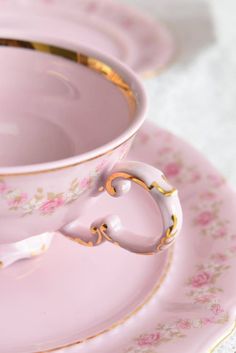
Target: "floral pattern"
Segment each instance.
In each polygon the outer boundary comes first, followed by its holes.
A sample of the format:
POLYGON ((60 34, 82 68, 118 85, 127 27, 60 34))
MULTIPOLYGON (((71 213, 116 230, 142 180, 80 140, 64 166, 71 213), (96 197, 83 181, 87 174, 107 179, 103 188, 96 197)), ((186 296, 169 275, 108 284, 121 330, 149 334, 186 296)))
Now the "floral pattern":
POLYGON ((53 213, 57 209, 62 206, 71 202, 75 201, 79 196, 92 181, 92 177, 90 177, 85 180, 83 178, 81 181, 74 179, 71 183, 67 191, 59 193, 49 192, 44 191, 43 188, 38 188, 33 196, 30 197, 28 194, 16 188, 11 188, 4 180, 0 180, 0 195, 2 199, 6 201, 8 206, 10 210, 15 211, 21 211, 23 215, 32 214, 33 211, 39 211, 43 215, 48 215, 53 213))
POLYGON ((231 267, 226 262, 235 255, 235 250, 229 249, 226 254, 217 253, 212 255, 210 260, 207 264, 196 266, 196 272, 186 281, 186 291, 185 295, 191 299, 191 303, 204 305, 203 306, 208 315, 196 318, 180 318, 172 322, 157 324, 154 330, 148 333, 141 335, 135 339, 135 343, 124 352, 129 353, 153 353, 157 351, 152 350, 146 351, 146 348, 155 348, 174 339, 186 337, 188 330, 203 328, 208 325, 215 324, 222 324, 228 321, 228 313, 224 310, 219 301, 218 293, 222 292, 222 288, 217 287, 217 280, 224 272, 231 267))
MULTIPOLYGON (((100 161, 98 163, 88 175, 82 178, 74 178, 69 185, 67 190, 62 192, 54 192, 47 190, 45 190, 41 187, 38 188, 32 196, 16 187, 12 187, 6 180, 0 178, 0 199, 6 202, 9 210, 21 212, 23 216, 29 215, 36 211, 43 215, 50 215, 52 214, 61 207, 69 204, 77 200, 81 194, 92 187, 109 163, 109 154, 108 157, 104 158, 100 161)), ((129 149, 130 142, 123 144, 119 149, 119 159, 123 159, 129 149)))
POLYGON ((236 250, 236 246, 227 250, 226 253, 216 253, 211 256, 208 263, 196 266, 196 272, 186 281, 185 286, 186 290, 185 295, 189 298, 191 303, 197 305, 202 305, 206 314, 196 318, 180 318, 172 322, 166 323, 160 323, 150 332, 141 335, 134 340, 134 344, 124 351, 127 353, 154 353, 154 350, 145 350, 148 348, 155 348, 174 339, 185 338, 188 330, 203 328, 208 325, 217 324, 222 324, 228 321, 228 314, 222 306, 219 300, 219 294, 224 290, 217 286, 217 282, 221 275, 230 268, 228 261, 235 256, 236 250))
POLYGON ((219 198, 218 192, 211 191, 207 191, 200 193, 198 198, 199 202, 191 207, 194 212, 193 225, 199 229, 200 233, 204 235, 213 237, 215 239, 226 238, 228 235, 228 229, 229 221, 223 218, 221 214, 222 202, 219 198))
POLYGON ((197 167, 196 163, 190 164, 194 159, 187 157, 181 149, 171 147, 171 143, 172 135, 160 130, 149 133, 143 131, 139 134, 137 144, 147 145, 150 143, 153 147, 153 138, 159 137, 159 143, 156 151, 157 157, 156 166, 164 171, 165 174, 171 181, 181 192, 182 186, 186 187, 188 185, 192 187, 199 188, 193 199, 195 203, 189 205, 190 221, 192 216, 192 221, 194 236, 206 236, 215 241, 223 240, 228 242, 223 248, 214 243, 213 251, 206 256, 203 256, 203 262, 195 265, 191 271, 192 275, 182 279, 183 283, 179 285, 183 292, 182 297, 193 309, 188 316, 187 311, 173 319, 167 319, 162 322, 157 322, 154 327, 134 338, 130 346, 124 350, 124 353, 157 353, 163 345, 176 340, 183 339, 195 330, 204 328, 213 325, 224 325, 229 319, 229 313, 224 307, 223 303, 224 287, 222 287, 222 280, 231 267, 236 254, 236 233, 232 232, 232 226, 229 220, 222 211, 225 209, 224 198, 221 199, 219 189, 225 185, 225 180, 220 176, 209 168, 202 171, 197 167), (203 189, 208 185, 208 189, 203 189))
MULTIPOLYGON (((197 154, 190 157, 187 148, 169 134, 158 129, 143 129, 139 135, 134 146, 134 151, 146 156, 150 149, 156 146, 156 150, 152 150, 151 157, 141 159, 146 162, 155 165, 163 170, 180 191, 180 195, 189 186, 195 190, 194 197, 190 197, 189 201, 185 203, 191 224, 194 238, 197 244, 203 247, 205 241, 212 242, 212 247, 207 254, 203 253, 202 260, 200 256, 193 256, 193 262, 197 259, 198 263, 188 263, 188 269, 181 271, 178 280, 178 290, 181 291, 180 298, 192 309, 188 311, 184 310, 165 316, 163 312, 152 321, 153 326, 141 331, 131 339, 128 347, 124 348, 123 353, 152 353, 163 352, 162 348, 168 352, 168 343, 182 342, 191 335, 195 337, 197 332, 201 332, 211 326, 224 327, 225 323, 229 321, 229 313, 228 308, 224 306, 226 297, 223 279, 227 277, 235 266, 236 250, 236 233, 233 222, 225 212, 228 208, 225 203, 231 198, 221 196, 222 187, 224 194, 228 188, 225 184, 225 180, 207 165, 205 169, 201 170, 194 161, 197 154), (173 144, 177 141, 177 147, 173 148, 173 144), (160 142, 156 143, 157 137, 160 142)), ((67 202, 71 202, 78 197, 78 193, 90 183, 90 179, 76 179, 72 181, 66 193, 50 194, 40 198, 45 194, 43 190, 37 189, 35 200, 17 190, 12 190, 2 179, 0 183, 0 196, 4 197, 10 207, 16 209, 39 200, 40 208, 36 208, 40 212, 48 214, 67 202)), ((95 169, 95 173, 102 167, 98 165, 95 169)), ((201 167, 205 165, 201 161, 201 167)))
MULTIPOLYGON (((33 196, 31 196, 24 192, 16 188, 11 188, 4 180, 0 180, 0 195, 7 203, 10 210, 15 211, 21 211, 23 215, 32 214, 32 212, 37 211, 42 215, 47 215, 51 214, 57 210, 57 209, 78 199, 81 193, 92 185, 94 181, 100 173, 102 168, 100 163, 90 175, 80 180, 77 178, 74 179, 69 186, 68 190, 64 192, 55 193, 55 192, 44 191, 43 188, 38 188, 33 196)), ((103 161, 103 167, 105 166, 103 161)))
MULTIPOLYGON (((136 138, 135 143, 135 147, 139 149, 139 145, 143 146, 149 144, 153 146, 153 138, 160 142, 156 143, 157 147, 156 152, 156 159, 153 164, 164 172, 164 173, 169 180, 180 189, 185 186, 189 185, 193 187, 201 182, 207 182, 210 187, 214 188, 223 186, 226 182, 224 178, 217 173, 205 171, 201 171, 197 164, 193 159, 188 156, 183 155, 182 150, 174 149, 172 145, 173 136, 170 134, 162 130, 157 130, 155 129, 152 134, 148 133, 144 130, 140 132, 136 138)), ((192 153, 192 149, 190 152, 192 153)))
MULTIPOLYGON (((157 149, 156 154, 157 158, 154 164, 160 169, 162 170, 165 175, 171 182, 179 187, 186 184, 186 183, 191 184, 195 184, 202 179, 202 175, 195 164, 186 165, 185 159, 179 151, 173 149, 169 144, 168 138, 165 144, 158 144, 161 146, 157 149)), ((136 140, 136 145, 141 144, 139 143, 146 144, 152 141, 151 135, 144 132, 141 132, 136 140)), ((162 140, 163 137, 159 131, 157 135, 152 136, 162 140)))
POLYGON ((87 175, 81 178, 79 177, 74 178, 70 183, 66 191, 54 192, 46 190, 41 187, 37 188, 33 195, 26 192, 16 187, 12 187, 5 179, 0 179, 0 202, 2 200, 6 202, 8 209, 12 211, 19 211, 24 216, 32 214, 34 212, 39 212, 39 214, 44 216, 53 214, 56 210, 77 200, 82 193, 94 186, 99 177, 108 166, 110 163, 110 157, 113 158, 113 154, 117 153, 118 160, 124 159, 130 148, 131 139, 124 143, 115 151, 113 151, 98 161, 97 163, 87 175))

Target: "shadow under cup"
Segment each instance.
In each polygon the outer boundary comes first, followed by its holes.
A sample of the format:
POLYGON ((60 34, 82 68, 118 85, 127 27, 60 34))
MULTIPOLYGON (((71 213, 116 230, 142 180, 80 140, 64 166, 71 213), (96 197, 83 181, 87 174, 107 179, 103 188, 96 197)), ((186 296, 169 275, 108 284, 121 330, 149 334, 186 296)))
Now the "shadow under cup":
POLYGON ((61 160, 83 154, 111 142, 127 130, 134 119, 136 105, 134 96, 131 90, 121 77, 108 66, 100 61, 72 51, 37 43, 32 48, 29 42, 9 40, 0 40, 0 71, 0 167, 24 166, 61 160))

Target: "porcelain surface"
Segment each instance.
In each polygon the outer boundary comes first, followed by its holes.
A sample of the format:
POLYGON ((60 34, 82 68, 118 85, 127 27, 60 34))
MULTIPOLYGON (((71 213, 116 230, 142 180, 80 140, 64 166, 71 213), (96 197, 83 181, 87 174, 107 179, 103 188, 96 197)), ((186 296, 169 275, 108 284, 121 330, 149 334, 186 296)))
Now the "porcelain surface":
MULTIPOLYGON (((223 336, 231 329, 234 322, 236 289, 232 281, 235 276, 235 259, 236 243, 234 210, 236 206, 236 197, 234 191, 228 186, 226 182, 204 157, 187 144, 168 132, 157 128, 152 124, 146 123, 138 135, 135 143, 128 157, 148 163, 163 169, 173 184, 179 188, 185 221, 182 232, 174 248, 173 258, 167 277, 157 292, 147 304, 137 313, 121 325, 98 337, 88 341, 54 350, 61 353, 96 353, 100 352, 109 353, 147 353, 187 352, 191 346, 191 353, 205 353, 223 336)), ((128 222, 132 222, 134 228, 145 227, 145 223, 152 227, 157 220, 152 208, 148 209, 139 217, 133 218, 133 210, 137 214, 139 207, 142 211, 142 201, 135 202, 131 207, 132 198, 127 195, 127 211, 124 210, 128 222)), ((134 256, 118 248, 120 255, 134 256)), ((101 246, 98 251, 105 251, 105 247, 101 246)), ((110 201, 119 204, 120 199, 110 201)), ((146 259, 141 256, 137 262, 146 259)), ((139 189, 133 191, 135 196, 139 189)), ((113 296, 108 294, 106 300, 113 296)), ((42 256, 38 261, 44 261, 42 256)), ((161 225, 156 224, 155 229, 161 225)), ((103 246, 109 247, 109 243, 103 246)), ((80 249, 83 253, 86 249, 80 249)))
MULTIPOLYGON (((151 254, 164 250, 174 242, 181 229, 182 221, 182 212, 177 189, 172 186, 161 171, 147 164, 133 161, 119 162, 125 157, 137 132, 144 121, 146 110, 146 96, 141 83, 132 70, 115 59, 89 49, 57 46, 51 44, 20 39, 0 38, 0 60, 3 64, 3 80, 8 88, 3 91, 2 104, 3 114, 0 121, 1 149, 7 151, 0 159, 0 226, 1 230, 0 244, 8 244, 11 248, 17 242, 18 258, 21 243, 24 258, 23 243, 18 242, 36 235, 54 232, 59 232, 80 244, 91 247, 99 245, 106 240, 133 252, 151 254), (128 231, 124 228, 118 214, 105 214, 96 219, 86 228, 81 229, 76 225, 81 213, 94 197, 104 191, 114 197, 122 196, 130 190, 131 182, 138 184, 151 196, 159 208, 163 226, 162 231, 150 238, 128 231), (15 105, 10 104, 12 98, 16 97, 15 105), (20 86, 13 84, 17 77, 20 86), (12 111, 10 107, 16 107, 17 111, 12 111)), ((0 250, 1 255, 0 260, 1 267, 5 267, 3 250, 4 246, 0 250)), ((10 254, 7 252, 8 264, 10 254)))
MULTIPOLYGON (((1 93, 3 114, 0 122, 1 150, 7 150, 8 164, 5 166, 4 154, 0 169, 0 227, 1 231, 0 244, 6 244, 19 241, 37 234, 54 231, 76 219, 87 201, 92 198, 92 194, 105 170, 111 169, 127 152, 131 144, 133 136, 145 117, 145 96, 141 85, 133 73, 112 59, 104 59, 107 65, 112 65, 113 69, 107 67, 108 73, 115 74, 115 70, 123 77, 132 84, 135 95, 134 109, 129 106, 128 98, 120 87, 107 78, 101 62, 102 54, 98 54, 99 59, 93 59, 98 67, 97 69, 60 57, 57 53, 58 49, 50 47, 55 53, 51 55, 37 50, 45 45, 38 43, 34 44, 2 40, 0 50, 3 75, 3 82, 7 83, 6 89, 1 93), (70 84, 76 81, 80 87, 80 94, 71 97, 70 84), (67 156, 60 154, 68 142, 75 148, 74 155, 70 150, 67 156), (91 135, 86 129, 86 120, 89 116, 94 121, 91 135), (119 133, 119 120, 122 115, 129 124, 119 133), (111 130, 118 133, 106 142, 101 135, 106 136, 106 132, 111 130), (112 113, 113 99, 125 109, 112 113), (47 136, 45 144, 41 138, 46 125, 47 136), (109 122, 104 123, 95 117, 96 113, 103 119, 109 118, 109 122), (22 85, 14 84, 13 74, 17 76, 22 85), (89 148, 90 138, 99 145, 89 148), (11 98, 16 97, 16 105, 12 104, 11 98), (90 99, 94 95, 93 105, 90 104, 90 99), (103 125, 103 135, 98 129, 103 125), (105 104, 109 95, 111 101, 105 104), (8 144, 12 138, 12 146, 8 144), (59 106, 62 98, 63 105, 59 106), (65 141, 62 136, 68 137, 65 141), (46 96, 43 88, 47 90, 46 96), (70 124, 65 123, 70 119, 70 124)), ((73 55, 77 59, 80 55, 70 50, 68 56, 73 55)), ((83 53, 89 55, 91 51, 87 49, 83 53)), ((91 123, 88 118, 88 127, 91 123)))
POLYGON ((124 133, 135 120, 136 110, 135 103, 130 101, 121 89, 103 75, 80 63, 68 60, 62 57, 43 52, 23 48, 7 47, 2 46, 0 50, 0 74, 1 78, 0 93, 1 116, 0 121, 0 167, 24 166, 57 161, 80 155, 109 143, 124 133))
MULTIPOLYGON (((161 285, 167 272, 170 259, 167 251, 157 256, 141 256, 133 254, 107 243, 95 249, 86 248, 78 245, 59 234, 55 234, 51 245, 48 251, 39 257, 29 260, 22 260, 11 266, 0 271, 0 310, 2 318, 0 325, 1 334, 0 347, 0 352, 9 353, 27 353, 43 351, 77 341, 82 341, 97 335, 122 321, 145 302, 155 287, 161 285)), ((96 202, 84 216, 84 222, 88 222, 94 217, 105 212, 112 207, 124 217, 126 212, 122 202, 118 202, 117 206, 112 205, 112 199, 107 197, 99 208, 96 202)), ((140 199, 146 202, 139 193, 134 192, 126 201, 129 206, 136 210, 136 205, 140 199)), ((149 230, 157 223, 153 215, 150 222, 145 220, 140 226, 142 231, 149 230)), ((126 223, 131 227, 135 218, 126 223)), ((141 217, 142 213, 141 209, 136 212, 141 217)), ((148 207, 152 209, 152 204, 148 207)))
POLYGON ((26 0, 15 0, 10 2, 2 2, 1 6, 0 23, 0 34, 13 36, 27 33, 44 41, 48 38, 53 39, 65 40, 75 44, 79 43, 100 50, 104 53, 111 55, 121 60, 126 63, 136 71, 140 73, 147 74, 150 72, 162 70, 169 62, 172 58, 175 51, 174 39, 165 26, 154 20, 148 16, 134 9, 117 2, 106 0, 71 0, 66 2, 62 1, 26 0))

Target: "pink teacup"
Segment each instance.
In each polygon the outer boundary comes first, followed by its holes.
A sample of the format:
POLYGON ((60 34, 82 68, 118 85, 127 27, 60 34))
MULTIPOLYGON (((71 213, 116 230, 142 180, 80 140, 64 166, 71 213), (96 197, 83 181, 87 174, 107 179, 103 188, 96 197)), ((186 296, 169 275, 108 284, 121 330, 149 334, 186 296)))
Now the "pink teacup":
MULTIPOLYGON (((132 71, 117 61, 85 48, 61 48, 43 43, 6 39, 0 39, 0 72, 2 89, 0 95, 1 118, 0 123, 0 260, 3 267, 19 258, 27 257, 23 250, 27 241, 33 241, 33 236, 42 237, 48 248, 52 233, 58 232, 83 245, 92 246, 100 244, 105 240, 115 243, 132 252, 149 254, 158 252, 172 244, 180 230, 182 222, 182 214, 177 191, 167 181, 162 172, 151 166, 138 162, 123 160, 145 118, 146 108, 146 97, 140 81, 132 71), (94 220, 91 226, 79 225, 79 215, 100 192, 107 192, 112 196, 121 196, 128 191, 132 182, 136 183, 151 195, 160 209, 163 223, 163 232, 155 238, 146 238, 124 230, 118 215, 104 215, 104 219, 94 220)), ((45 249, 40 242, 40 249, 45 249)))

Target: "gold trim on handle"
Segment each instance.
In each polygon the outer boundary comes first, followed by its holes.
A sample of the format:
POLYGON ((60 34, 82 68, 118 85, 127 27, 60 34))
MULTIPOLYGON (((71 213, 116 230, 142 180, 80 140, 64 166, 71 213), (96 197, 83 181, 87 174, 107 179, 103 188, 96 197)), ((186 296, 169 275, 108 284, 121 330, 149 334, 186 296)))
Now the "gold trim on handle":
POLYGON ((97 235, 97 239, 95 245, 99 245, 102 241, 103 239, 100 229, 96 227, 91 227, 90 229, 91 233, 95 235, 95 234, 97 235))
POLYGON ((157 251, 161 251, 165 245, 169 244, 173 241, 177 231, 177 225, 178 221, 177 216, 173 214, 171 217, 171 219, 173 223, 166 231, 165 236, 161 237, 157 245, 156 250, 157 251))
POLYGON ((91 247, 99 245, 103 240, 103 235, 104 237, 103 230, 107 229, 105 225, 102 225, 102 226, 98 228, 94 226, 89 228, 92 235, 97 236, 96 240, 94 237, 94 242, 90 240, 90 241, 87 242, 83 240, 77 236, 74 237, 67 234, 66 233, 66 237, 75 242, 79 244, 87 247, 91 247))
POLYGON ((93 242, 89 241, 90 242, 87 242, 78 237, 74 237, 66 235, 67 238, 79 244, 80 245, 82 245, 88 247, 92 247, 94 246, 93 242))
POLYGON ((105 185, 106 190, 111 196, 115 196, 117 192, 116 191, 115 187, 112 184, 115 179, 124 179, 132 181, 141 186, 146 190, 149 190, 149 188, 144 181, 140 179, 125 172, 118 172, 111 174, 107 179, 105 185))
MULTIPOLYGON (((171 196, 178 191, 176 189, 166 190, 161 187, 157 182, 153 181, 149 187, 142 179, 125 172, 115 172, 107 177, 105 185, 106 190, 111 196, 115 196, 118 193, 112 182, 117 179, 123 179, 132 181, 139 185, 149 192, 154 188, 159 192, 165 197, 171 196)), ((105 239, 110 242, 116 245, 120 246, 119 242, 113 240, 112 237, 107 234, 108 225, 104 223, 98 227, 94 227, 90 228, 90 232, 94 235, 97 235, 97 240, 93 241, 86 242, 78 237, 67 236, 72 240, 82 245, 88 246, 90 247, 98 245, 105 239)), ((171 218, 172 224, 168 227, 155 246, 155 251, 151 251, 146 253, 137 253, 144 255, 151 255, 163 250, 164 247, 172 243, 177 233, 177 229, 178 221, 177 215, 173 214, 172 213, 171 218)), ((165 179, 166 183, 168 181, 165 179)))
MULTIPOLYGON (((166 190, 161 187, 156 181, 152 182, 149 186, 142 180, 141 179, 130 174, 125 172, 116 172, 107 177, 105 187, 107 191, 111 196, 115 196, 116 194, 116 190, 112 183, 115 179, 124 179, 132 181, 141 186, 146 190, 150 191, 154 188, 162 194, 167 197, 168 197, 174 194, 174 193, 178 191, 174 188, 170 190, 166 190)), ((163 181, 164 179, 167 183, 168 182, 165 176, 163 175, 162 174, 163 181)))
POLYGON ((149 187, 149 190, 152 190, 154 188, 162 194, 167 197, 171 196, 172 195, 176 192, 178 191, 174 188, 171 190, 166 190, 161 187, 155 180, 149 187))
MULTIPOLYGON (((105 187, 107 191, 111 196, 115 196, 117 192, 115 188, 112 184, 114 180, 119 179, 124 179, 132 181, 144 188, 145 190, 150 191, 155 188, 159 192, 166 197, 171 196, 178 191, 174 188, 170 190, 166 190, 159 185, 156 181, 152 182, 151 185, 147 185, 143 180, 137 177, 125 172, 116 172, 107 177, 105 187)), ((169 244, 173 241, 175 236, 177 232, 177 226, 178 220, 176 215, 172 213, 171 218, 173 224, 167 229, 165 234, 161 237, 156 246, 156 252, 160 251, 162 250, 165 245, 169 244)), ((103 230, 103 236, 109 241, 113 242, 113 241, 103 230)), ((163 180, 168 183, 166 176, 162 175, 163 180)), ((149 252, 145 255, 151 255, 155 253, 155 252, 149 252)), ((105 224, 104 226, 108 227, 105 224)))

